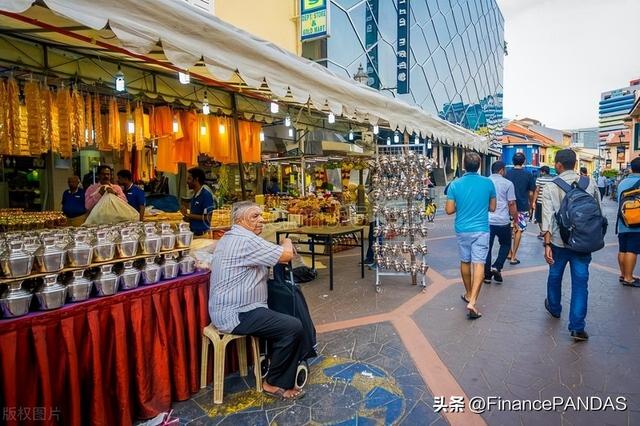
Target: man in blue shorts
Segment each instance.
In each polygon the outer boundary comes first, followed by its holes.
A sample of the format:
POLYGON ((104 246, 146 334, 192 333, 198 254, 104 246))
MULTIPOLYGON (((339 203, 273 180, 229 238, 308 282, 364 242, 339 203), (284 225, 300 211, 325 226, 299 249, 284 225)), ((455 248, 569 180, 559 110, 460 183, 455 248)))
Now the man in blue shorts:
POLYGON ((514 167, 506 173, 505 178, 514 184, 518 214, 514 219, 513 233, 513 242, 511 251, 508 257, 512 266, 520 263, 517 257, 517 254, 523 233, 526 229, 530 214, 530 210, 536 188, 536 181, 533 175, 524 168, 526 157, 522 152, 516 152, 512 159, 514 167))
POLYGON ((478 174, 481 161, 479 154, 471 152, 464 155, 464 168, 466 172, 462 177, 452 182, 447 192, 446 213, 450 215, 455 213, 455 228, 460 258, 460 270, 466 293, 460 297, 467 303, 468 319, 476 319, 482 317, 476 305, 484 277, 484 267, 488 252, 490 231, 488 213, 496 210, 496 191, 492 181, 478 174))

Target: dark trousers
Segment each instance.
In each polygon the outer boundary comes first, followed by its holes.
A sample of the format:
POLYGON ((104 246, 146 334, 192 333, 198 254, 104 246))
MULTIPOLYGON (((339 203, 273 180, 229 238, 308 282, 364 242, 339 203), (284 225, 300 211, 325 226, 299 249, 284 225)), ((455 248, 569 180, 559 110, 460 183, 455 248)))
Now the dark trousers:
POLYGON ((303 336, 303 328, 300 320, 292 316, 287 315, 265 308, 259 308, 239 314, 240 324, 233 330, 233 334, 255 336, 266 339, 270 345, 270 365, 266 380, 269 384, 286 390, 294 387, 297 367, 301 357, 301 344, 303 336))
POLYGON ((605 187, 598 187, 599 193, 600 191, 601 201, 604 198, 606 191, 607 188, 605 187))
POLYGON ((490 274, 492 265, 496 270, 501 271, 503 267, 510 249, 511 243, 511 234, 512 232, 510 223, 507 225, 490 225, 490 231, 489 248, 485 265, 485 275, 490 274), (498 255, 493 265, 491 264, 492 254, 492 249, 495 237, 497 237, 500 245, 498 255))
POLYGON ((365 263, 371 263, 374 261, 373 244, 375 240, 374 233, 375 222, 371 221, 369 224, 369 228, 368 247, 365 259, 365 263))

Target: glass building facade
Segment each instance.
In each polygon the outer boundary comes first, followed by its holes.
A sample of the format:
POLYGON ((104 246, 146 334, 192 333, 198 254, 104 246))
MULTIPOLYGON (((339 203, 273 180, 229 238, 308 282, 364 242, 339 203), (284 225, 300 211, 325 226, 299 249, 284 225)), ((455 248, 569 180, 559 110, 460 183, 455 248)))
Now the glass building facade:
POLYGON ((336 73, 352 79, 361 64, 368 76, 368 84, 380 90, 386 95, 398 97, 408 103, 416 104, 426 111, 467 128, 492 137, 499 136, 502 116, 503 59, 505 54, 504 20, 495 0, 330 0, 330 38, 303 43, 303 56, 318 61, 336 73), (409 90, 406 94, 397 94, 398 71, 398 2, 402 10, 408 2, 409 90))

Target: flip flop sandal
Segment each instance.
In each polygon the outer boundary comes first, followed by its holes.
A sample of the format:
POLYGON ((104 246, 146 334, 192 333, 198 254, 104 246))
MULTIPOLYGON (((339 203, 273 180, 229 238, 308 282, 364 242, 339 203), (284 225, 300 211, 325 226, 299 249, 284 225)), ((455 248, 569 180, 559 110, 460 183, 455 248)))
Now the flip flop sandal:
POLYGON ((305 396, 305 391, 301 390, 294 396, 287 397, 284 395, 286 391, 282 388, 278 388, 275 392, 270 392, 263 389, 263 392, 268 395, 281 400, 289 401, 296 400, 300 399, 305 396))
POLYGON ((521 263, 520 260, 516 259, 517 260, 512 260, 510 261, 510 265, 516 265, 521 263))
MULTIPOLYGON (((619 282, 621 283, 625 281, 623 276, 619 276, 619 282)), ((640 278, 638 277, 634 277, 634 280, 640 280, 640 278)))
POLYGON ((632 281, 627 281, 623 280, 619 282, 624 286, 633 287, 640 287, 640 281, 639 279, 635 279, 632 281))
POLYGON ((476 311, 472 310, 468 310, 467 318, 470 320, 474 320, 482 317, 482 314, 476 311))
POLYGON ((464 302, 468 304, 469 302, 469 301, 464 295, 460 295, 460 297, 464 302))

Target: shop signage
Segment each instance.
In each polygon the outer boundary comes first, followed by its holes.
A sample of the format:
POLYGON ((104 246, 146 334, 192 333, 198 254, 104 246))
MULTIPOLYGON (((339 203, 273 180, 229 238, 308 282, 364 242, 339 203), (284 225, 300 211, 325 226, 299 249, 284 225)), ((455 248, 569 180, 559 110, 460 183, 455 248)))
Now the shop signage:
POLYGON ((366 10, 365 35, 366 50, 368 51, 367 60, 367 66, 366 71, 368 76, 367 85, 376 89, 380 89, 380 81, 378 75, 378 20, 379 0, 367 0, 366 10))
POLYGON ((409 79, 410 71, 410 0, 398 0, 397 27, 397 94, 405 94, 409 93, 410 83, 409 79))
POLYGON ((305 41, 329 36, 329 0, 301 0, 301 16, 300 20, 301 24, 301 40, 305 41))

